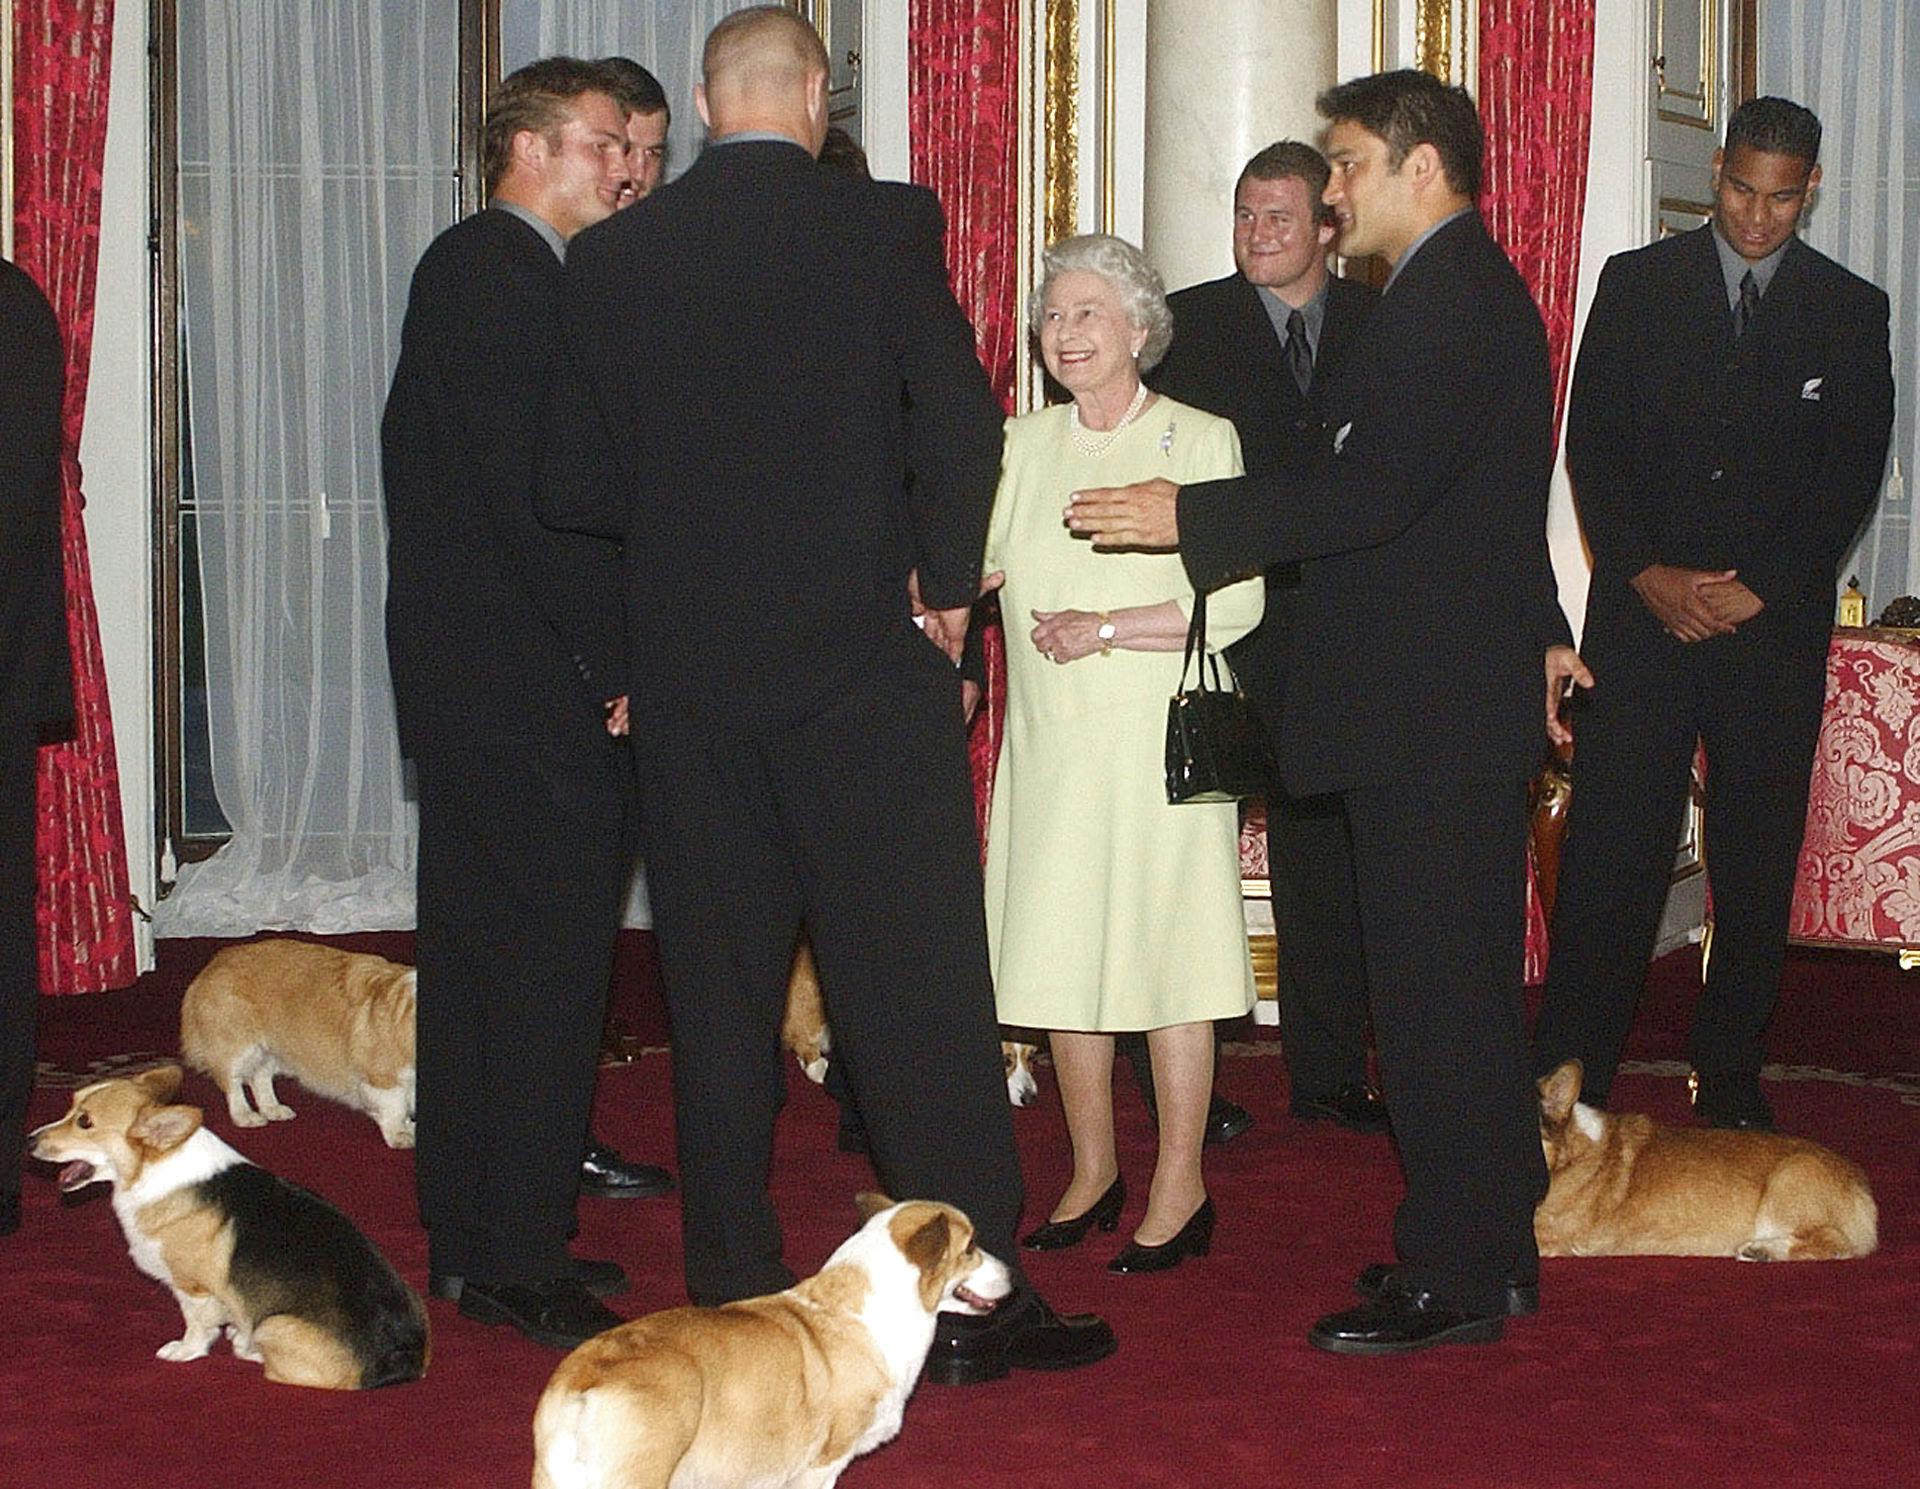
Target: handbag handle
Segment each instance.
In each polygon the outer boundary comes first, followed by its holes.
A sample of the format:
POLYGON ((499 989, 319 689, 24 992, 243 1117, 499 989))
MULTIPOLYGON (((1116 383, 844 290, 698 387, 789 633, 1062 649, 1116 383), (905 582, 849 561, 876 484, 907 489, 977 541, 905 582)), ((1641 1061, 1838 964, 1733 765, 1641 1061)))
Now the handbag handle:
POLYGON ((1196 691, 1208 691, 1206 669, 1210 665, 1212 669, 1212 691, 1240 693, 1241 687, 1230 663, 1218 652, 1209 653, 1206 649, 1206 593, 1196 591, 1192 613, 1184 650, 1182 670, 1177 692, 1187 692, 1187 675, 1197 653, 1200 658, 1200 666, 1195 673, 1196 691), (1224 664, 1231 689, 1222 684, 1221 669, 1224 664))

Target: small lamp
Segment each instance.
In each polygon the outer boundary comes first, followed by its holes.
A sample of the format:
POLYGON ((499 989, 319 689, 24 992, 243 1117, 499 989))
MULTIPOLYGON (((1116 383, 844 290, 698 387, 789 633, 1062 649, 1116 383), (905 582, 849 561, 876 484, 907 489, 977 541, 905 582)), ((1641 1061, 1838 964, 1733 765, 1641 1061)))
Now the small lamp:
POLYGON ((1838 625, 1842 628, 1860 628, 1866 625, 1866 608, 1865 597, 1858 585, 1858 580, 1856 576, 1849 579, 1847 587, 1838 598, 1838 625))

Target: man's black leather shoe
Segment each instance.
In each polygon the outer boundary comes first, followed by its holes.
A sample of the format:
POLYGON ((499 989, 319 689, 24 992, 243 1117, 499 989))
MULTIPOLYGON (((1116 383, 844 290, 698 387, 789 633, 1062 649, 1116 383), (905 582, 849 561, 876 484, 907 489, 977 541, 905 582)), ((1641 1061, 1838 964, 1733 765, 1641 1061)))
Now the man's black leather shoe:
POLYGON ((922 1379, 948 1385, 976 1384, 1004 1378, 1011 1369, 1064 1370, 1091 1364, 1113 1353, 1117 1342, 1110 1326, 1093 1314, 1058 1315, 1032 1290, 1026 1287, 984 1316, 942 1312, 937 1316, 934 1342, 923 1368, 922 1379))
POLYGON ((466 1281, 457 1304, 461 1315, 484 1323, 509 1325, 540 1344, 559 1349, 571 1349, 596 1335, 621 1325, 626 1321, 599 1302, 578 1278, 566 1277, 535 1285, 466 1281))
MULTIPOLYGON (((1376 1263, 1365 1267, 1355 1279, 1354 1291, 1366 1300, 1377 1301, 1391 1294, 1407 1292, 1401 1269, 1393 1263, 1376 1263)), ((1508 1317, 1531 1316, 1539 1311, 1539 1290, 1537 1282, 1526 1283, 1510 1279, 1505 1284, 1505 1312, 1508 1317)))
MULTIPOLYGON (((596 1260, 573 1258, 572 1263, 573 1274, 593 1297, 603 1299, 621 1295, 629 1289, 629 1279, 623 1268, 613 1260, 596 1260)), ((460 1298, 464 1289, 465 1277, 459 1274, 429 1271, 429 1293, 434 1297, 454 1301, 460 1298)))
POLYGON ((596 1197, 613 1199, 652 1197, 666 1194, 674 1188, 674 1180, 667 1170, 658 1166, 626 1162, 611 1146, 590 1140, 583 1153, 580 1192, 596 1197))
POLYGON ((1215 1094, 1211 1100, 1203 1132, 1203 1142, 1210 1145, 1223 1144, 1247 1131, 1254 1124, 1255 1118, 1246 1108, 1215 1094))
POLYGON ((21 1201, 18 1194, 0 1197, 0 1236, 8 1235, 17 1231, 21 1223, 21 1201))
POLYGON ((1710 1077, 1694 1071, 1689 1079, 1696 1115, 1703 1124, 1710 1127, 1736 1130, 1773 1131, 1775 1126, 1774 1114, 1760 1089, 1757 1075, 1710 1077))
POLYGON ((1387 1133, 1390 1129, 1387 1107, 1380 1094, 1365 1082, 1351 1082, 1331 1094, 1310 1097, 1296 1096, 1291 1103, 1291 1115, 1300 1120, 1331 1120, 1348 1129, 1370 1135, 1387 1133))
POLYGON ((1505 1320, 1497 1314, 1477 1314, 1454 1307, 1427 1291, 1396 1291, 1377 1300, 1320 1319, 1308 1333, 1309 1342, 1321 1350, 1339 1354, 1378 1355, 1405 1353, 1447 1343, 1485 1343, 1502 1338, 1505 1320))

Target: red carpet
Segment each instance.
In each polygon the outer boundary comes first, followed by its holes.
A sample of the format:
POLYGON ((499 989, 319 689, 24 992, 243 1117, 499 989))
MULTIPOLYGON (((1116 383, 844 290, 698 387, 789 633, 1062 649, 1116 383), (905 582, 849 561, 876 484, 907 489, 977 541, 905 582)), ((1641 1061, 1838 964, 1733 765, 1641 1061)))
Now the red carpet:
MULTIPOLYGON (((1881 1206, 1882 1252, 1862 1262, 1761 1267, 1714 1261, 1556 1260, 1543 1270, 1544 1313, 1512 1325, 1505 1343, 1382 1361, 1329 1358, 1302 1338, 1365 1262, 1381 1258, 1399 1182, 1387 1143, 1286 1120, 1283 1076, 1271 1043, 1235 1047, 1222 1087, 1260 1117, 1253 1132, 1210 1155, 1210 1183, 1222 1216, 1213 1256, 1161 1277, 1113 1278, 1102 1269, 1116 1238, 1033 1260, 1034 1278, 1057 1305, 1103 1310, 1122 1336, 1119 1355, 1083 1373, 916 1393, 900 1440, 850 1467, 843 1484, 907 1489, 1177 1486, 1462 1486, 1858 1485, 1915 1482, 1912 1383, 1920 1374, 1916 1151, 1920 1151, 1919 989, 1878 958, 1795 955, 1773 1052, 1789 1067, 1824 1063, 1874 1080, 1769 1079, 1783 1126, 1827 1141, 1866 1166, 1881 1206)), ((64 1204, 47 1178, 29 1175, 23 1231, 0 1242, 0 1311, 7 1319, 0 1385, 0 1484, 177 1487, 240 1483, 299 1489, 525 1486, 530 1476, 530 1413, 557 1355, 432 1303, 435 1358, 424 1383, 350 1398, 273 1386, 228 1353, 174 1366, 151 1356, 180 1326, 171 1297, 132 1268, 103 1189, 64 1204)), ((410 1156, 385 1149, 372 1122, 289 1088, 296 1122, 234 1133, 210 1084, 193 1080, 188 1093, 242 1152, 339 1202, 417 1285, 424 1283, 424 1240, 413 1222, 410 1156)), ((834 1152, 832 1104, 796 1074, 779 1138, 776 1190, 795 1266, 813 1268, 853 1226, 850 1194, 871 1182, 863 1162, 834 1152)), ((47 1002, 42 1057, 57 1074, 172 1046, 179 988, 212 947, 178 944, 142 990, 47 1002)), ((628 1315, 679 1302, 676 1206, 670 1200, 582 1204, 581 1252, 621 1259, 637 1286, 614 1306, 628 1315)), ((632 1156, 657 1159, 671 1152, 664 1055, 604 1071, 598 1128, 632 1156)), ((1678 1058, 1697 959, 1685 952, 1660 964, 1630 1055, 1645 1062, 1678 1058)), ((1066 1143, 1046 1074, 1041 1105, 1016 1115, 1035 1217, 1063 1182, 1066 1143)), ((1618 1103, 1681 1119, 1685 1097, 1677 1075, 1625 1074, 1618 1103)), ((1150 1172, 1151 1135, 1125 1076, 1121 1080, 1122 1159, 1137 1192, 1150 1172)), ((656 1019, 645 938, 632 938, 622 976, 635 1019, 656 1019)), ((63 1092, 42 1089, 36 1121, 64 1107, 63 1092)), ((404 936, 364 940, 404 957, 404 936)))

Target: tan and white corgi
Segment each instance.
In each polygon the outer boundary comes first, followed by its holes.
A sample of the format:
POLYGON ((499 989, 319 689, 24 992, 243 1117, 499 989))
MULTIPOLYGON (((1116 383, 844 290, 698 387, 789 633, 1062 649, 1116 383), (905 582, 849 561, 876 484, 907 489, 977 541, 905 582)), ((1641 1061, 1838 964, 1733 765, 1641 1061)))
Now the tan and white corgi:
POLYGON ((412 969, 379 957, 283 937, 231 947, 217 953, 186 990, 181 1009, 181 1050, 186 1063, 215 1079, 226 1095, 230 1117, 238 1126, 251 1127, 295 1117, 275 1094, 274 1077, 287 1074, 315 1093, 372 1115, 389 1147, 412 1147, 414 1139, 416 973, 412 969))
POLYGON ((429 1350, 427 1317, 421 1300, 343 1214, 322 1199, 255 1166, 203 1126, 200 1108, 172 1103, 182 1079, 178 1066, 165 1066, 129 1079, 103 1080, 77 1092, 65 1117, 30 1134, 32 1156, 60 1165, 59 1186, 69 1192, 106 1179, 113 1185, 113 1204, 137 1267, 170 1286, 185 1318, 185 1333, 157 1350, 159 1359, 178 1362, 202 1358, 224 1329, 237 1356, 263 1364, 269 1381, 333 1389, 368 1388, 418 1379, 426 1369, 429 1350))
POLYGON ((1855 1164, 1808 1140, 1769 1133, 1665 1126, 1642 1114, 1612 1115, 1577 1102, 1583 1073, 1578 1061, 1568 1061, 1540 1082, 1542 1139, 1550 1178, 1549 1192, 1534 1214, 1536 1239, 1541 1256, 1670 1255, 1721 1256, 1753 1261, 1844 1259, 1869 1255, 1877 1246, 1877 1209, 1865 1176, 1855 1164))
MULTIPOLYGON (((832 1039, 817 968, 808 940, 803 936, 797 945, 789 979, 782 1028, 782 1043, 794 1056, 808 1077, 816 1083, 824 1082, 832 1049, 832 1039)), ((1002 1038, 1002 1051, 1009 1102, 1016 1107, 1030 1106, 1039 1094, 1033 1067, 1038 1045, 1027 1041, 1002 1038)))
POLYGON ((999 1260, 979 1250, 966 1215, 945 1204, 861 1196, 865 1225, 835 1251, 820 1272, 784 1292, 712 1308, 678 1308, 644 1317, 585 1342, 563 1361, 546 1388, 534 1416, 535 1489, 653 1489, 698 1484, 704 1489, 831 1489, 849 1460, 893 1438, 931 1345, 939 1310, 985 1313, 1012 1290, 1010 1273, 999 1260))

